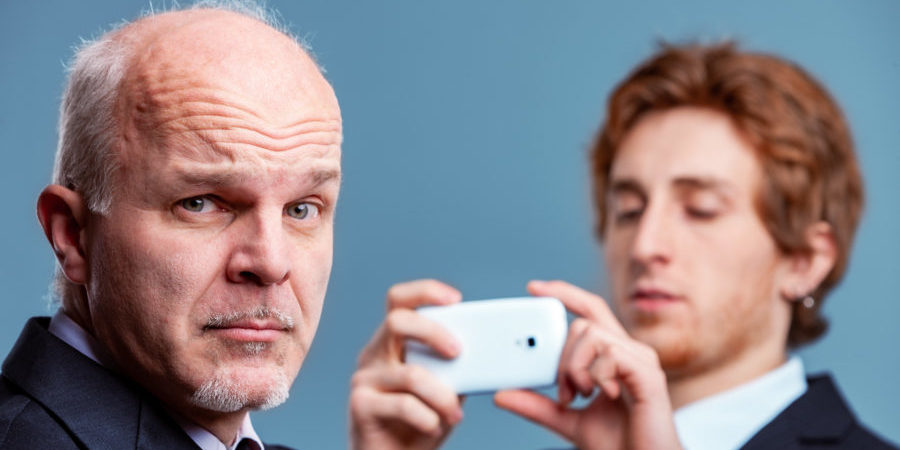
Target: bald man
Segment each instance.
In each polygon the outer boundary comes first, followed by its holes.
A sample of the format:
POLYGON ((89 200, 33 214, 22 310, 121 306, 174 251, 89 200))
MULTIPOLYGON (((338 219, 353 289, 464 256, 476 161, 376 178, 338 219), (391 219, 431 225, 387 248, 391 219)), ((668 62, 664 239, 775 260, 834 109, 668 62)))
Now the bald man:
POLYGON ((317 327, 331 269, 333 220, 340 182, 341 117, 336 97, 314 62, 296 40, 267 23, 261 8, 230 2, 227 10, 213 5, 146 16, 86 44, 76 54, 61 108, 60 138, 53 183, 43 190, 37 202, 37 215, 58 262, 59 311, 52 317, 31 318, 3 365, 0 381, 0 448, 149 448, 258 449, 264 447, 249 419, 249 411, 274 407, 284 402, 312 342, 317 327))

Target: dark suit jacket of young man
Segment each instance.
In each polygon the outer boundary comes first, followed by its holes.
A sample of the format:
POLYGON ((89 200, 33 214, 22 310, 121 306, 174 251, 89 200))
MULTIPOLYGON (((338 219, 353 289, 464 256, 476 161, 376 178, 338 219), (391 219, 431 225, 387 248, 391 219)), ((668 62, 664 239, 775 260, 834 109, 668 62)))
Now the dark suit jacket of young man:
POLYGON ((790 449, 804 450, 809 449, 895 449, 898 448, 886 442, 859 423, 829 376, 821 375, 807 379, 808 386, 807 391, 790 405, 748 441, 741 449, 747 450, 790 449))
POLYGON ((865 450, 898 449, 861 425, 856 419, 829 376, 824 375, 807 378, 808 388, 804 394, 792 403, 748 441, 741 450, 835 450, 854 449, 865 450))
MULTIPOLYGON (((135 384, 102 367, 49 332, 49 317, 29 319, 15 345, 3 364, 0 379, 0 449, 127 449, 195 449, 199 448, 152 396, 135 384)), ((266 444, 266 449, 287 449, 266 444)))

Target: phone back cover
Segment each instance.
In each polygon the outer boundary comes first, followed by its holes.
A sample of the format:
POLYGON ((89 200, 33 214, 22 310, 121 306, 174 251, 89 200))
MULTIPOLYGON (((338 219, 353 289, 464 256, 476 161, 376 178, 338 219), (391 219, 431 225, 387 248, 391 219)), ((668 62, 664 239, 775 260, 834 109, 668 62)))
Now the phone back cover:
POLYGON ((421 314, 445 326, 460 342, 462 349, 458 358, 445 360, 419 342, 407 341, 407 363, 423 366, 459 393, 477 393, 513 388, 537 388, 550 386, 555 383, 557 368, 567 332, 565 309, 557 298, 523 297, 518 298, 482 301, 471 301, 444 307, 424 307, 417 310, 421 314))

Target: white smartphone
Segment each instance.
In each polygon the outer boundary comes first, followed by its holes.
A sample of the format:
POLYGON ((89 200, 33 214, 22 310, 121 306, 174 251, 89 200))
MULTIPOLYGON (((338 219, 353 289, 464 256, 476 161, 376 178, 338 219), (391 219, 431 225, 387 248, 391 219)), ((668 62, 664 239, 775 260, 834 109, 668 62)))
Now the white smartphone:
POLYGON ((547 297, 522 297, 462 302, 446 306, 421 307, 416 312, 445 327, 460 342, 461 350, 455 359, 445 359, 423 344, 408 339, 406 343, 406 363, 424 367, 461 394, 485 393, 509 388, 539 388, 551 386, 555 383, 557 368, 566 337, 568 325, 564 306, 558 299, 547 297))

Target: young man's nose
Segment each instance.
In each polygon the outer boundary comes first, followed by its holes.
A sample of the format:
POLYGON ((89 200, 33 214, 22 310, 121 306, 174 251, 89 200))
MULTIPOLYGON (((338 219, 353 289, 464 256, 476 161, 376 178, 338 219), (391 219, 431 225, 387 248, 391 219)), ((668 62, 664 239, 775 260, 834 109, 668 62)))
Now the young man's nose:
POLYGON ((673 227, 664 205, 648 205, 638 223, 632 245, 632 258, 637 262, 643 265, 648 265, 668 262, 671 257, 671 251, 672 241, 675 237, 676 231, 673 227))

